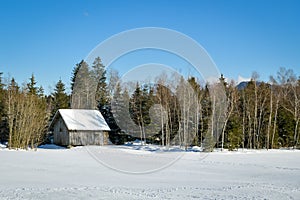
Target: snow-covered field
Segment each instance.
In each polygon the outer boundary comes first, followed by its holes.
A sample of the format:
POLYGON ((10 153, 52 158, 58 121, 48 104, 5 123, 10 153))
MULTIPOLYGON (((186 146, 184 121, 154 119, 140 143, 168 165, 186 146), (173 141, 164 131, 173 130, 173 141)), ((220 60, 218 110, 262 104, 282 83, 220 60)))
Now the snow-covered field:
POLYGON ((70 149, 60 149, 49 145, 34 151, 21 151, 10 150, 0 147, 0 199, 44 199, 123 199, 127 200, 142 199, 225 199, 296 199, 300 199, 300 151, 286 150, 254 151, 222 152, 204 153, 191 151, 186 153, 174 150, 167 152, 154 146, 148 146, 141 148, 135 145, 91 147, 78 147, 70 149))

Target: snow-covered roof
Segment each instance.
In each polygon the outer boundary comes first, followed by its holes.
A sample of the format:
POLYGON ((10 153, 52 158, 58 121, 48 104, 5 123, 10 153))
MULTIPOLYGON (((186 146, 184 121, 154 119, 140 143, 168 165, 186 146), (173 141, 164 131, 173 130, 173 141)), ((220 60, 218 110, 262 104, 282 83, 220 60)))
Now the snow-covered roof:
POLYGON ((59 109, 56 114, 54 118, 54 119, 58 116, 58 112, 60 114, 66 125, 69 131, 70 130, 81 130, 96 131, 103 130, 110 131, 110 129, 102 115, 98 110, 94 110, 76 109, 59 109))

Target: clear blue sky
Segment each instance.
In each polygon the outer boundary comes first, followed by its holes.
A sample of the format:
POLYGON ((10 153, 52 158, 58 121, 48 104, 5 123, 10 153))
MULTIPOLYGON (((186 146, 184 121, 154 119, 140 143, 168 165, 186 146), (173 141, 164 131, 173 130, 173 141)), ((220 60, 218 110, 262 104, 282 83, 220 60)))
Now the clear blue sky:
POLYGON ((0 0, 0 71, 4 72, 4 76, 10 75, 16 78, 19 84, 27 80, 34 73, 39 84, 49 93, 49 86, 53 88, 60 77, 69 86, 72 69, 82 59, 97 45, 102 41, 113 35, 125 30, 142 27, 162 27, 176 30, 193 38, 205 48, 217 65, 220 71, 227 77, 237 80, 238 76, 249 77, 253 71, 258 71, 262 80, 268 80, 269 75, 275 75, 280 66, 293 69, 296 74, 300 76, 300 1, 284 0, 185 0, 178 1, 156 0, 127 0, 121 1, 109 0, 105 1, 97 0, 81 0, 77 1, 67 0, 0 0))

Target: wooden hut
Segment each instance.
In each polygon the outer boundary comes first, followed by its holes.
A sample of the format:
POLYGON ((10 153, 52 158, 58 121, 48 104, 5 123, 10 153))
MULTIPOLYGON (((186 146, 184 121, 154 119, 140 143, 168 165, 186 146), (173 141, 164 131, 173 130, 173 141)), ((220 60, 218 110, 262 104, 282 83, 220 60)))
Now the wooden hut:
POLYGON ((103 145, 108 144, 109 140, 108 132, 110 129, 102 115, 98 110, 73 109, 59 109, 56 113, 50 125, 50 129, 53 133, 53 143, 59 145, 65 146, 92 145, 103 145))

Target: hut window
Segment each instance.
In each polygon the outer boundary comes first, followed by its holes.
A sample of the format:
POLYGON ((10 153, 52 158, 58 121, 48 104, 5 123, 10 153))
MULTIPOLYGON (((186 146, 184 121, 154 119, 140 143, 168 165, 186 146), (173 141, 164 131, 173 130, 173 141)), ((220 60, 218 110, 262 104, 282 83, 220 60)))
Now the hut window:
POLYGON ((59 132, 61 133, 62 132, 62 128, 60 126, 59 132))

